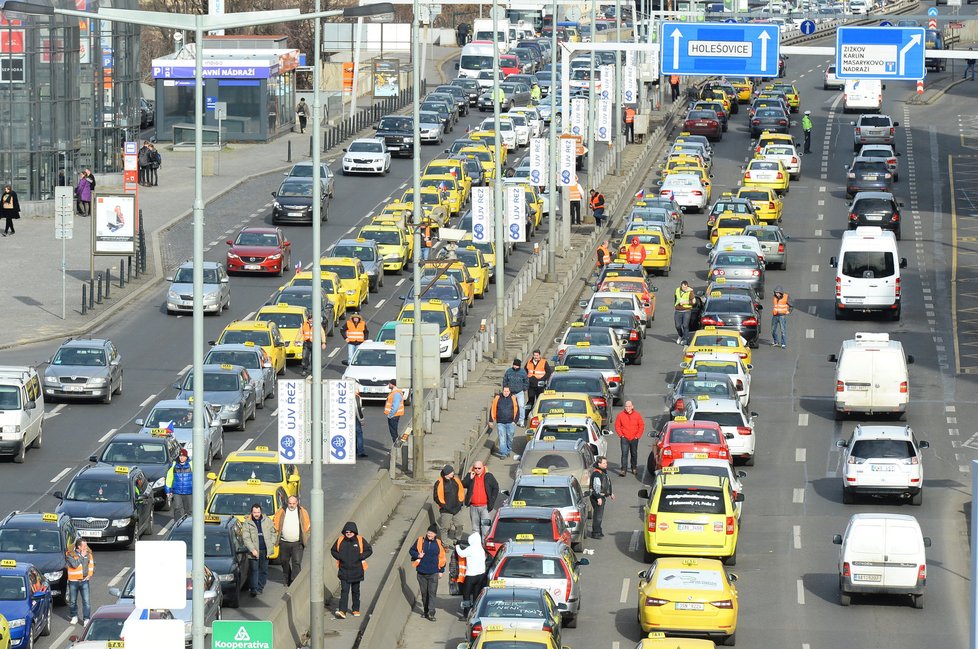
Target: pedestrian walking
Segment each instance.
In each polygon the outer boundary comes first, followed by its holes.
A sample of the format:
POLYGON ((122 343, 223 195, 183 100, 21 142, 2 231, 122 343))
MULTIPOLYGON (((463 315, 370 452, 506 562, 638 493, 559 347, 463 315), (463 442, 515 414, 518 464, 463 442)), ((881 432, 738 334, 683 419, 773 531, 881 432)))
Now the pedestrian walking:
POLYGON ((7 183, 4 187, 2 195, 0 195, 0 214, 5 220, 5 227, 3 232, 3 236, 16 234, 13 221, 20 218, 20 208, 18 196, 13 190, 11 185, 7 183))
POLYGON ((76 207, 80 216, 91 216, 92 186, 92 182, 84 171, 80 173, 78 182, 75 189, 76 201, 76 207))
POLYGON ((158 171, 162 162, 162 157, 154 143, 150 142, 148 146, 149 148, 149 163, 147 169, 147 186, 158 186, 158 171))
MULTIPOLYGON (((313 329, 312 318, 311 314, 307 313, 306 317, 295 338, 296 344, 301 342, 303 349, 301 363, 302 372, 307 375, 310 371, 312 360, 313 329)), ((320 332, 321 350, 326 351, 326 329, 320 325, 320 332)))
POLYGON ((294 495, 288 497, 286 506, 280 508, 275 513, 272 520, 273 526, 279 538, 279 563, 282 565, 286 587, 290 586, 300 571, 305 547, 309 544, 311 533, 311 525, 309 513, 306 509, 300 506, 298 496, 294 495))
POLYGON ((90 583, 95 570, 95 562, 94 557, 86 541, 82 538, 76 538, 74 545, 65 552, 65 560, 67 576, 67 596, 71 625, 82 623, 83 627, 91 617, 90 596, 90 583), (80 621, 78 615, 78 599, 80 595, 82 602, 82 616, 80 621))
POLYGON ((806 110, 802 119, 802 125, 804 136, 804 145, 803 154, 811 154, 811 135, 813 124, 811 117, 811 110, 806 110))
POLYGON ((458 539, 462 538, 463 526, 461 514, 465 503, 466 495, 466 490, 461 481, 456 475, 453 466, 447 463, 441 471, 439 477, 433 485, 433 499, 439 510, 437 521, 440 539, 444 547, 450 548, 454 546, 458 539))
POLYGON ((360 585, 365 578, 365 572, 368 567, 367 559, 372 555, 372 546, 359 533, 355 522, 349 521, 344 526, 340 536, 331 548, 331 555, 336 561, 341 588, 338 606, 334 613, 336 618, 345 619, 349 610, 355 618, 360 616, 360 585), (352 594, 352 612, 347 606, 352 594))
POLYGON ((517 397, 511 393, 511 389, 508 385, 504 385, 500 393, 493 398, 490 409, 490 424, 496 428, 499 446, 498 457, 502 459, 508 458, 512 448, 519 408, 517 397))
POLYGON ((780 346, 783 350, 787 345, 787 322, 788 316, 793 310, 793 305, 790 303, 788 294, 785 293, 783 287, 779 285, 775 287, 773 296, 772 313, 772 346, 780 346))
MULTIPOLYGON (((970 80, 975 81, 975 69, 976 59, 973 57, 965 60, 966 66, 964 73, 963 79, 967 79, 970 72, 970 80)), ((969 51, 973 51, 973 47, 969 47, 969 51)))
POLYGON ((610 251, 610 240, 606 240, 599 245, 596 251, 596 262, 599 270, 612 261, 612 257, 610 251))
POLYGON ((680 94, 680 78, 678 74, 670 75, 669 81, 671 92, 671 98, 673 102, 678 101, 680 94))
POLYGON ((469 507, 470 522, 474 533, 482 535, 482 521, 491 518, 491 512, 495 509, 495 505, 499 492, 498 482, 493 474, 489 472, 482 461, 475 461, 466 477, 462 479, 462 485, 465 490, 465 505, 469 507))
POLYGON ((264 516, 260 504, 254 503, 251 508, 251 514, 242 527, 242 536, 245 547, 250 554, 249 591, 252 597, 262 593, 267 581, 269 560, 268 556, 274 549, 278 542, 277 534, 274 526, 268 517, 264 516))
POLYGON ((386 400, 384 412, 387 418, 389 432, 393 444, 397 442, 399 438, 398 429, 400 417, 404 414, 405 398, 403 391, 397 389, 396 380, 392 379, 388 385, 390 391, 386 400))
POLYGON ((620 440, 621 456, 619 475, 624 477, 629 467, 633 475, 637 475, 638 453, 638 443, 644 434, 645 426, 643 416, 635 409, 632 401, 628 400, 624 403, 624 408, 617 416, 614 423, 614 429, 620 440))
POLYGON ((596 460, 591 474, 589 487, 591 491, 592 509, 593 507, 591 537, 597 539, 603 538, 602 522, 605 507, 609 498, 613 501, 615 498, 609 474, 607 472, 608 462, 606 457, 600 455, 596 460))
POLYGON ((581 202, 583 198, 583 188, 575 178, 575 182, 567 187, 570 209, 571 225, 582 225, 581 212, 581 202))
POLYGON ((365 417, 360 389, 360 385, 358 381, 354 380, 355 384, 355 431, 356 453, 356 458, 367 458, 365 450, 364 440, 363 421, 365 417))
POLYGON ((596 189, 592 189, 590 192, 589 206, 592 212, 597 227, 602 228, 605 218, 605 197, 596 189))
POLYGON ((369 337, 369 333, 366 322, 358 312, 355 312, 347 321, 344 328, 344 334, 347 345, 347 364, 352 363, 353 357, 357 348, 369 337))
POLYGON ((182 447, 178 453, 178 459, 172 462, 167 472, 164 487, 168 502, 172 506, 173 520, 177 521, 185 515, 192 513, 192 474, 193 468, 187 449, 182 447))
POLYGON ((524 425, 526 401, 526 394, 529 387, 529 377, 522 365, 521 359, 515 357, 511 368, 506 370, 503 377, 502 386, 504 387, 508 386, 512 394, 516 397, 518 404, 518 408, 515 421, 518 426, 523 427, 524 425))
POLYGON ((307 123, 307 110, 308 106, 306 103, 304 98, 301 98, 295 109, 296 114, 300 128, 300 133, 304 133, 307 123))
POLYGON ((634 124, 636 112, 633 106, 630 105, 625 107, 624 111, 623 120, 624 133, 628 143, 634 143, 635 140, 634 135, 634 124))
POLYGON ((627 264, 643 265, 647 254, 645 247, 641 242, 638 236, 633 236, 629 245, 625 250, 625 259, 627 264))
POLYGON ((150 161, 149 152, 150 151, 149 146, 150 142, 145 139, 137 154, 138 179, 139 185, 146 186, 148 183, 148 173, 150 161))
POLYGON ((468 611, 472 608, 475 599, 485 585, 487 556, 481 540, 481 536, 477 530, 468 535, 467 541, 460 541, 455 550, 459 565, 459 577, 461 581, 460 593, 462 597, 461 614, 463 618, 467 617, 468 611))
POLYGON ((444 546, 438 536, 438 525, 432 524, 410 549, 409 554, 412 561, 412 565, 416 568, 422 606, 422 617, 431 621, 435 621, 435 613, 434 608, 438 581, 444 572, 446 564, 446 555, 444 546))
POLYGON ((463 47, 468 41, 469 30, 470 30, 468 23, 460 23, 456 28, 456 41, 458 47, 463 47))
POLYGON ((691 314, 694 302, 693 292, 686 280, 683 280, 680 285, 675 291, 674 300, 674 322, 678 337, 676 341, 677 344, 686 344, 689 333, 691 314))
POLYGON ((552 367, 548 361, 542 357, 542 353, 539 349, 535 349, 532 353, 531 357, 524 366, 527 373, 529 384, 527 405, 532 408, 540 394, 544 391, 553 371, 552 367))

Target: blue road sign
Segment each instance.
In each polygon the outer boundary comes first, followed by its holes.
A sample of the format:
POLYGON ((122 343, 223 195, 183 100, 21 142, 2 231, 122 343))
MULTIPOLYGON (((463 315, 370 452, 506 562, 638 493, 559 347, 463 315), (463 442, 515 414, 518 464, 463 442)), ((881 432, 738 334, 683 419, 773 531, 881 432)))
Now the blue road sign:
POLYGON ((883 27, 889 27, 893 25, 893 23, 889 21, 883 20, 885 21, 881 21, 880 26, 883 27))
POLYGON ((816 26, 814 21, 810 20, 804 20, 800 25, 800 30, 802 34, 809 35, 815 32, 816 26))
POLYGON ((928 17, 937 17, 939 13, 938 9, 935 7, 930 7, 927 12, 928 17))
POLYGON ((837 31, 836 50, 836 73, 839 78, 850 79, 872 79, 919 80, 924 77, 925 41, 925 30, 921 27, 839 27, 837 31))
POLYGON ((217 97, 213 96, 205 96, 205 111, 211 111, 215 110, 217 101, 217 97))
POLYGON ((780 43, 780 33, 776 24, 679 23, 675 22, 664 22, 662 28, 660 57, 662 74, 698 75, 724 75, 770 77, 777 75, 780 43))

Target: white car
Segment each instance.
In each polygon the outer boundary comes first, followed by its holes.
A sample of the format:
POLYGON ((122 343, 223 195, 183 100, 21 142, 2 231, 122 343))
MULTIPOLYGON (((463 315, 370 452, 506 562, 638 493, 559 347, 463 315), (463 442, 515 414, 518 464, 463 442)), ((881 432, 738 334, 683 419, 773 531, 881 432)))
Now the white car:
MULTIPOLYGON (((735 495, 745 493, 741 479, 748 476, 743 470, 735 470, 730 462, 721 458, 675 458, 671 466, 680 474, 709 475, 727 478, 735 495)), ((741 513, 743 502, 735 502, 734 506, 739 518, 741 513)))
POLYGON ((724 374, 729 376, 737 392, 743 406, 748 407, 750 400, 751 377, 750 372, 752 366, 746 363, 738 354, 722 352, 696 352, 691 359, 685 362, 685 367, 701 372, 708 372, 724 374))
POLYGON ((693 211, 698 213, 703 211, 708 204, 709 190, 698 174, 671 173, 663 180, 659 190, 659 196, 674 199, 685 212, 693 211))
POLYGON ((376 173, 385 175, 390 171, 391 161, 391 155, 386 146, 384 140, 375 138, 360 138, 351 142, 348 148, 344 149, 344 154, 342 158, 342 173, 345 175, 353 173, 376 173))
POLYGON ((589 300, 582 300, 579 304, 584 310, 583 321, 590 312, 599 310, 602 306, 610 310, 619 310, 630 311, 639 317, 644 331, 649 325, 647 318, 648 317, 641 300, 636 294, 620 292, 604 292, 600 291, 593 293, 589 300))
POLYGON ((535 107, 528 106, 516 107, 508 111, 507 114, 518 114, 523 115, 530 130, 530 137, 541 137, 543 134, 544 121, 540 113, 535 107))
POLYGON ((866 0, 849 0, 849 8, 851 14, 858 15, 866 15, 869 13, 870 5, 866 0))
POLYGON ((607 456, 608 446, 607 440, 611 433, 610 429, 601 429, 592 418, 584 415, 570 415, 551 415, 545 416, 538 426, 534 434, 533 440, 542 440, 552 437, 558 440, 583 440, 590 445, 597 456, 607 456))
POLYGON ((590 327, 585 326, 583 322, 573 322, 565 331, 563 336, 555 339, 557 346, 557 355, 558 363, 563 357, 568 347, 573 347, 580 343, 588 343, 593 346, 611 347, 615 350, 620 360, 624 363, 625 355, 625 344, 614 329, 600 326, 590 327))
MULTIPOLYGON (((359 383, 361 400, 385 400, 390 392, 388 385, 391 380, 396 379, 396 353, 395 346, 386 342, 367 341, 357 347, 351 362, 344 359, 343 364, 347 366, 342 376, 345 380, 355 380, 359 383)), ((345 348, 342 353, 346 353, 345 348)))
POLYGON ((704 166, 709 170, 712 166, 713 149, 700 141, 693 139, 694 136, 682 136, 675 142, 667 153, 667 158, 676 155, 696 155, 700 157, 704 166))
POLYGON ((836 445, 843 449, 841 461, 843 468, 842 484, 844 504, 852 504, 857 495, 893 496, 910 500, 911 504, 918 506, 922 504, 923 471, 920 451, 929 448, 929 442, 917 440, 911 428, 906 425, 885 426, 857 425, 849 439, 838 440, 836 445))
MULTIPOLYGON (((517 149, 517 134, 513 122, 508 120, 503 119, 501 114, 499 123, 500 129, 501 143, 511 151, 517 149)), ((481 130, 493 131, 495 126, 494 119, 490 117, 485 119, 480 125, 481 130)))
POLYGON ((760 241, 755 236, 741 235, 723 235, 718 238, 716 244, 707 243, 707 249, 710 251, 708 257, 708 265, 712 267, 716 257, 720 252, 743 251, 745 250, 754 252, 763 260, 764 256, 760 241))
POLYGON ((775 160, 781 162, 783 167, 787 170, 792 180, 799 180, 801 173, 801 158, 798 154, 794 145, 783 143, 765 145, 757 157, 767 160, 775 160))
POLYGON ((500 116, 501 122, 504 121, 512 123, 516 134, 517 145, 521 147, 525 147, 529 145, 530 132, 530 128, 525 117, 519 114, 510 114, 508 112, 500 116))
POLYGON ((685 415, 688 421, 712 421, 718 424, 725 435, 731 455, 735 459, 742 459, 747 466, 754 466, 756 439, 754 426, 755 412, 748 414, 739 399, 727 398, 711 398, 709 399, 692 399, 686 404, 685 415))

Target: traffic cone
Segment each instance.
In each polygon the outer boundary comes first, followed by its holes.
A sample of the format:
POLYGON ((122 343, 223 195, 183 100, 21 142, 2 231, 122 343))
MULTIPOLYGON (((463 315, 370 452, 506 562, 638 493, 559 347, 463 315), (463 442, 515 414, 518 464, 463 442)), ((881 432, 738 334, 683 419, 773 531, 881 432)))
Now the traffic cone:
POLYGON ((920 95, 924 93, 924 84, 923 80, 919 80, 917 81, 916 92, 919 96, 920 95))

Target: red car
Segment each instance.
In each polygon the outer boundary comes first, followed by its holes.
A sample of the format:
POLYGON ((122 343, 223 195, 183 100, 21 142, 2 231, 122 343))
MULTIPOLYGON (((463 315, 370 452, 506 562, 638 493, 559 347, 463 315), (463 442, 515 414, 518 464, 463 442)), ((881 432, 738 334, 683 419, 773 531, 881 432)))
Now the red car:
POLYGON ((675 459, 683 458, 704 459, 710 458, 732 460, 726 440, 719 424, 709 421, 690 422, 678 418, 668 423, 659 435, 653 449, 653 453, 656 467, 660 469, 671 465, 675 459))
POLYGON ((513 74, 521 74, 523 71, 516 56, 508 54, 501 54, 499 57, 499 70, 503 73, 504 77, 513 74))
POLYGON ((291 245, 279 227, 252 227, 241 230, 235 240, 227 240, 229 247, 226 257, 226 268, 228 273, 245 272, 273 273, 280 276, 291 267, 291 245))
POLYGON ((691 134, 704 136, 713 141, 718 141, 722 139, 722 123, 715 110, 695 109, 688 112, 684 122, 682 130, 691 134))
POLYGON ((559 510, 543 507, 527 507, 505 506, 499 508, 489 530, 484 536, 484 545, 487 553, 494 557, 508 540, 523 540, 525 534, 542 541, 562 541, 570 546, 572 540, 570 531, 567 527, 559 510))

